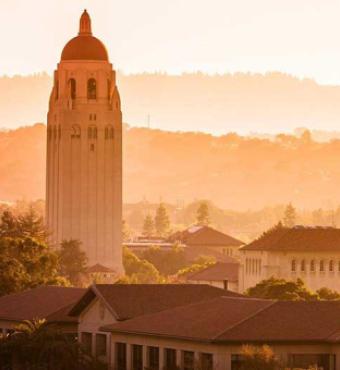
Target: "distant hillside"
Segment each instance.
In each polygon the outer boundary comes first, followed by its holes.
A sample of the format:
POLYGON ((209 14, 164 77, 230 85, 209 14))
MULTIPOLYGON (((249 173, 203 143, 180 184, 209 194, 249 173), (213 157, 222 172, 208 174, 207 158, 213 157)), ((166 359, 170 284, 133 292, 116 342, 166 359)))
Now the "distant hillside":
MULTIPOLYGON (((333 208, 340 204, 340 140, 335 140, 325 143, 315 143, 307 132, 300 137, 279 135, 273 140, 243 137, 234 134, 218 137, 200 133, 173 133, 142 128, 126 128, 124 134, 124 199, 126 203, 138 202, 143 199, 156 203, 161 199, 179 205, 198 199, 209 199, 221 208, 238 210, 257 209, 271 205, 292 203, 300 209, 333 208)), ((13 200, 24 197, 30 199, 44 197, 45 175, 45 125, 39 124, 34 126, 0 133, 0 200, 13 200)))
MULTIPOLYGON (((173 76, 162 74, 117 75, 123 105, 124 121, 136 126, 147 126, 149 120, 152 127, 175 131, 206 131, 217 133, 239 132, 243 133, 254 132, 275 133, 284 131, 286 132, 302 126, 312 129, 335 130, 340 127, 340 87, 322 86, 311 80, 302 80, 280 73, 270 73, 266 75, 241 73, 211 76, 198 73, 173 76)), ((28 122, 45 122, 49 95, 52 81, 47 74, 26 77, 0 78, 0 127, 14 128, 24 125, 28 122)))

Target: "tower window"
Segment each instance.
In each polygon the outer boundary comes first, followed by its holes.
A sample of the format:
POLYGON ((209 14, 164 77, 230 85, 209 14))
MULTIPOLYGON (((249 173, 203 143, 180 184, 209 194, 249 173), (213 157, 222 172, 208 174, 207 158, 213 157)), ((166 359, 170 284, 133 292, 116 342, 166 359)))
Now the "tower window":
POLYGON ((105 138, 106 140, 113 139, 114 137, 114 130, 112 126, 110 125, 109 125, 105 127, 105 138))
POLYGON ((59 97, 59 82, 57 78, 55 81, 55 99, 57 100, 59 97))
POLYGON ((69 81, 69 87, 70 95, 71 99, 75 99, 76 97, 76 82, 74 78, 71 78, 69 81))
POLYGON ((97 139, 97 127, 95 126, 89 126, 88 129, 88 139, 97 139))
POLYGON ((90 99, 96 99, 97 97, 97 84, 95 79, 92 78, 88 80, 87 87, 87 98, 90 99))
POLYGON ((293 260, 291 262, 291 271, 294 272, 296 271, 296 262, 297 261, 293 260))

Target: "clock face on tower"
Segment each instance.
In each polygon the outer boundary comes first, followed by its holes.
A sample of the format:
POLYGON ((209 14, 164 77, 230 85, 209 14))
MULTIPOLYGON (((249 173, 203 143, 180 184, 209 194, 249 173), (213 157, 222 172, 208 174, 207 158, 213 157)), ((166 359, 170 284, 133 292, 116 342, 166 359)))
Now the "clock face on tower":
POLYGON ((121 244, 122 206, 122 116, 120 99, 116 81, 116 74, 112 67, 105 45, 97 38, 93 36, 90 16, 85 9, 80 19, 79 33, 66 44, 62 52, 60 61, 54 74, 54 84, 49 101, 47 146, 46 217, 52 245, 58 248, 63 240, 79 240, 88 258, 88 265, 107 272, 119 274, 123 273, 121 244))

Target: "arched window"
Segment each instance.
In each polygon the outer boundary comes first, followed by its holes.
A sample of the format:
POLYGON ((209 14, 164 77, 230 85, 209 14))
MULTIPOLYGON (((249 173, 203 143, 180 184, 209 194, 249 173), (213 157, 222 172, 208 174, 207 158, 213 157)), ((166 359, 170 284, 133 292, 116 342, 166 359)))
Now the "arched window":
MULTIPOLYGON (((105 138, 106 140, 111 139, 115 138, 114 137, 114 130, 112 125, 107 125, 105 128, 105 138)), ((229 250, 227 250, 228 254, 229 256, 229 250)))
POLYGON ((319 268, 320 266, 320 272, 324 272, 325 268, 324 270, 324 262, 322 259, 320 262, 319 268))
POLYGON ((88 127, 88 139, 97 139, 97 132, 98 134, 97 127, 93 125, 88 127))
POLYGON ((311 272, 315 272, 315 261, 313 260, 311 260, 310 265, 310 270, 311 272))
POLYGON ((291 263, 291 270, 292 272, 296 272, 296 260, 292 260, 291 263))
POLYGON ((334 272, 334 262, 335 261, 331 260, 329 262, 329 270, 330 272, 334 272))
POLYGON ((97 84, 95 79, 94 78, 90 78, 88 81, 87 86, 87 98, 90 99, 96 99, 97 97, 97 84))
POLYGON ((301 271, 304 272, 305 272, 305 260, 302 260, 301 263, 301 271))
POLYGON ((71 99, 75 99, 76 97, 76 80, 73 78, 72 77, 69 81, 69 90, 71 99))
POLYGON ((79 125, 73 125, 72 128, 71 138, 80 138, 81 136, 81 129, 79 125))

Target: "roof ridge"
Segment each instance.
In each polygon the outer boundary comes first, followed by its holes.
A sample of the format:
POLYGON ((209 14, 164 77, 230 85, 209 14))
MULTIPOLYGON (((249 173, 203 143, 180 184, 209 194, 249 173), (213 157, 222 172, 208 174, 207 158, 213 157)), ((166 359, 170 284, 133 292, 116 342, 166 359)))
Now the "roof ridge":
POLYGON ((104 296, 97 287, 95 283, 90 287, 95 294, 96 295, 100 297, 103 301, 111 313, 115 316, 118 321, 120 318, 118 314, 114 308, 110 305, 104 296))
MULTIPOLYGON (((242 319, 238 322, 232 325, 231 326, 212 338, 212 342, 215 342, 213 341, 218 340, 218 338, 227 332, 241 324, 249 320, 270 307, 271 307, 278 302, 276 301, 269 301, 268 305, 267 305, 264 307, 260 308, 253 313, 246 317, 247 318, 242 319)), ((223 298, 227 298, 229 297, 225 297, 223 298)), ((243 298, 238 298, 241 299, 243 298)), ((252 298, 247 298, 250 299, 252 298)))

